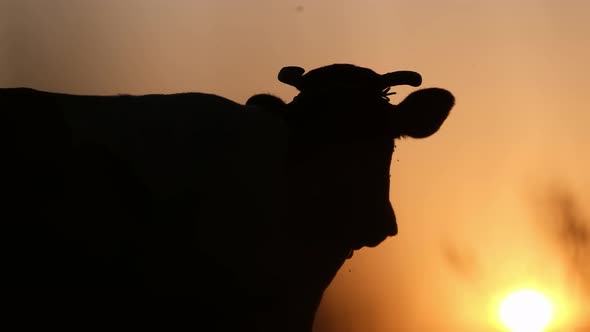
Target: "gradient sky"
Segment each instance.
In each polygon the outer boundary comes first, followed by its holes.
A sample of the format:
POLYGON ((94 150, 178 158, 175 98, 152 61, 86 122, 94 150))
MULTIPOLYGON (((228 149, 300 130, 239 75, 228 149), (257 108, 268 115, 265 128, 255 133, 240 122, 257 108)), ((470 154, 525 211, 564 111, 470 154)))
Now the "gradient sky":
MULTIPOLYGON (((290 100, 297 91, 277 81, 276 76, 282 66, 297 65, 309 69, 333 63, 353 63, 382 73, 405 69, 422 73, 425 87, 438 86, 451 90, 458 103, 440 132, 428 139, 399 141, 393 159, 391 196, 401 232, 375 249, 363 249, 344 265, 325 295, 316 324, 316 332, 421 331, 494 331, 499 328, 495 314, 498 299, 512 289, 525 286, 539 288, 555 301, 558 319, 552 332, 590 325, 590 311, 590 269, 590 240, 576 242, 560 229, 570 225, 590 228, 590 144, 590 60, 590 2, 584 0, 404 1, 295 0, 205 1, 167 0, 0 0, 0 87, 25 86, 48 91, 90 94, 132 94, 195 91, 216 93, 242 103, 254 93, 269 92, 290 100), (562 196, 575 202, 579 208, 568 206, 562 196)), ((412 90, 403 86, 392 102, 396 103, 412 90)))

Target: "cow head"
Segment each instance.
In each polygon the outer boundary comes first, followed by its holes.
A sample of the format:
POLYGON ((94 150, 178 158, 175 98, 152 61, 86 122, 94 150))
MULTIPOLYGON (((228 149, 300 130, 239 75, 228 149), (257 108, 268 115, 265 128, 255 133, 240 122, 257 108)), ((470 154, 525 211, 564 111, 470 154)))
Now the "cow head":
POLYGON ((284 67, 278 75, 280 81, 295 87, 300 91, 293 101, 282 108, 290 133, 289 144, 290 214, 296 219, 292 222, 300 226, 300 235, 309 241, 355 250, 365 246, 372 247, 397 233, 396 217, 389 200, 389 178, 390 164, 394 147, 394 139, 402 137, 425 138, 435 133, 445 120, 454 104, 454 96, 446 90, 437 88, 424 89, 413 92, 397 105, 389 103, 390 87, 398 85, 420 86, 422 77, 417 73, 409 71, 398 71, 380 75, 369 69, 347 64, 334 64, 307 72, 301 67, 284 67))

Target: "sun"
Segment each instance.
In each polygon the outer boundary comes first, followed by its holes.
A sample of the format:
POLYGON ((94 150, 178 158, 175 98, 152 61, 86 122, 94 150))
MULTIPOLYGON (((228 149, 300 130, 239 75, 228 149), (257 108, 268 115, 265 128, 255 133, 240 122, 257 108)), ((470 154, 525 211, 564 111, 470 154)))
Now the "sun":
POLYGON ((541 332, 546 328, 553 318, 553 306, 550 300, 540 293, 533 290, 524 289, 514 292, 510 294, 501 302, 499 310, 499 318, 511 332, 541 332))

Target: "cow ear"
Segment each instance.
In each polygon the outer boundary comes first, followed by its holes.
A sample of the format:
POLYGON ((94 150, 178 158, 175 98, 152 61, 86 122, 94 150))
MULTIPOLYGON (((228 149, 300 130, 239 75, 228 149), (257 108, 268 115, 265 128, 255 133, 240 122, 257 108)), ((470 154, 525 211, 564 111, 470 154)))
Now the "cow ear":
POLYGON ((438 88, 429 88, 416 91, 407 96, 396 108, 395 122, 391 125, 396 127, 394 131, 400 134, 398 136, 407 136, 415 138, 425 138, 437 132, 448 116, 455 102, 455 98, 449 91, 438 88))
POLYGON ((296 87, 299 90, 301 90, 301 85, 303 74, 305 73, 305 69, 295 66, 286 66, 288 67, 283 67, 280 71, 278 75, 278 80, 283 83, 296 87))

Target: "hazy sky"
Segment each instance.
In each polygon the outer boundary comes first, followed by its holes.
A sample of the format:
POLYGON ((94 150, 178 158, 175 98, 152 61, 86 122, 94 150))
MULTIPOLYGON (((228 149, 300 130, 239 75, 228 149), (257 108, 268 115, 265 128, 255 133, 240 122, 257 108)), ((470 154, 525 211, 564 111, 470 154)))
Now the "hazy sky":
MULTIPOLYGON (((587 127, 590 123, 590 3, 584 0, 521 1, 327 0, 217 0, 213 1, 157 0, 0 0, 0 87, 25 86, 49 91, 90 94, 157 93, 189 91, 212 92, 243 103, 252 93, 271 92, 290 101, 296 90, 279 83, 275 77, 282 66, 297 65, 310 69, 333 63, 353 63, 382 73, 401 69, 416 70, 424 76, 423 86, 438 86, 451 90, 457 98, 457 106, 439 133, 428 139, 399 141, 393 160, 391 198, 398 217, 400 233, 377 248, 360 250, 342 269, 326 294, 316 325, 316 332, 356 331, 492 331, 499 326, 494 316, 498 299, 508 291, 523 286, 537 287, 555 300, 558 320, 553 331, 585 324, 583 309, 590 306, 590 271, 579 266, 590 265, 590 243, 575 243, 559 233, 560 227, 574 223, 590 228, 590 134, 587 127), (564 218, 566 206, 553 195, 558 189, 580 206, 573 217, 564 218), (572 258, 572 253, 585 253, 572 258)), ((392 102, 396 103, 412 90, 404 87, 392 102)))

